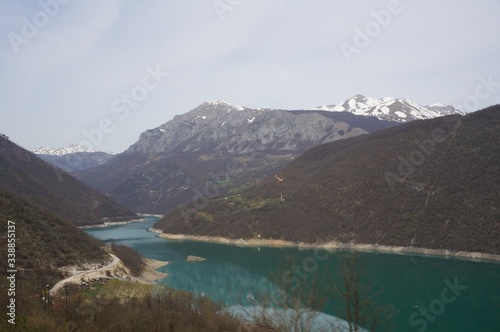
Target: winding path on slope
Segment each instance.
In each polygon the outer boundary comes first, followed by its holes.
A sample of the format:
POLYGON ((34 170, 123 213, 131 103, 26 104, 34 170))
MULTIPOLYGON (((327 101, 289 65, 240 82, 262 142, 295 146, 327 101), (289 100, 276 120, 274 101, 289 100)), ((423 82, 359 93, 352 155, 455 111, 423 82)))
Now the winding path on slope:
POLYGON ((60 288, 64 286, 65 283, 79 283, 81 277, 85 276, 87 274, 104 271, 108 269, 111 269, 115 267, 121 260, 116 256, 114 254, 108 253, 112 258, 112 261, 107 265, 103 267, 97 269, 93 269, 81 271, 58 282, 51 288, 49 292, 51 296, 52 296, 57 293, 60 288))

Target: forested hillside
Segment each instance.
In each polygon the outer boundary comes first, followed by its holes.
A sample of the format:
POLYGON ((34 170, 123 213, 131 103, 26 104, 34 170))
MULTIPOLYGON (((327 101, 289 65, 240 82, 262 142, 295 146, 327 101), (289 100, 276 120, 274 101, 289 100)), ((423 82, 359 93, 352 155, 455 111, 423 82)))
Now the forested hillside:
POLYGON ((128 220, 134 218, 136 214, 100 193, 92 189, 68 174, 50 165, 32 153, 18 146, 4 137, 0 137, 0 189, 9 191, 37 204, 77 225, 100 224, 104 222, 103 217, 113 221, 128 220))
POLYGON ((269 177, 260 185, 236 195, 210 200, 201 211, 192 204, 173 211, 155 225, 166 233, 172 233, 221 236, 232 238, 248 238, 257 237, 309 242, 335 241, 485 252, 500 254, 500 146, 500 106, 495 106, 464 116, 456 115, 435 119, 416 121, 370 134, 325 144, 310 149, 275 175, 269 177))

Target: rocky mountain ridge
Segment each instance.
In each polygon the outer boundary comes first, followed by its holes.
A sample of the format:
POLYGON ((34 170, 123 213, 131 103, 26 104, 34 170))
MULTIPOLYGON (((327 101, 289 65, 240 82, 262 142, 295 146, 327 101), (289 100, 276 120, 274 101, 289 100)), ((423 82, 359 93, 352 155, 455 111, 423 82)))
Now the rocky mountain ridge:
MULTIPOLYGON (((143 132, 137 142, 102 166, 74 173, 79 178, 96 189, 109 195, 121 203, 141 213, 164 213, 199 196, 199 192, 216 184, 218 194, 230 193, 259 182, 313 146, 354 137, 397 125, 402 122, 381 120, 366 113, 359 115, 349 111, 335 112, 320 110, 286 110, 259 108, 255 109, 234 105, 220 100, 203 103, 189 112, 176 116, 171 120, 155 128, 143 132), (213 174, 224 174, 219 177, 213 174)), ((395 102, 391 107, 395 113, 400 104, 395 102)), ((439 116, 439 111, 424 116, 439 116)), ((421 108, 414 108, 412 112, 421 112, 421 108)))
POLYGON ((222 153, 237 154, 253 152, 258 145, 262 150, 277 153, 295 153, 313 145, 367 133, 366 131, 342 122, 327 118, 314 112, 296 115, 284 110, 264 109, 252 109, 239 106, 234 106, 226 102, 206 102, 184 114, 176 116, 170 121, 156 128, 144 132, 136 143, 126 150, 124 154, 137 153, 148 153, 157 154, 168 153, 175 150, 186 152, 195 152, 205 150, 216 150, 222 153))
POLYGON ((198 191, 213 183, 218 183, 219 193, 229 192, 240 187, 256 183, 311 147, 320 144, 365 134, 373 128, 380 129, 398 124, 372 118, 347 114, 317 111, 292 111, 269 109, 254 109, 232 105, 224 101, 204 102, 194 109, 184 114, 175 116, 172 120, 156 128, 148 130, 141 134, 139 140, 124 152, 116 156, 104 165, 83 171, 74 172, 75 175, 88 184, 138 212, 162 214, 195 197, 198 191), (232 169, 227 180, 214 178, 213 174, 228 173, 226 169, 232 169))
POLYGON ((83 146, 76 144, 72 144, 61 148, 43 147, 39 147, 32 150, 32 152, 38 155, 64 156, 64 155, 82 152, 88 153, 95 152, 95 151, 89 149, 83 146))
POLYGON ((337 105, 326 105, 313 108, 313 110, 319 110, 335 112, 350 112, 357 115, 372 116, 376 117, 381 120, 386 120, 400 122, 407 122, 415 120, 429 119, 453 114, 464 115, 465 113, 450 106, 442 104, 425 105, 420 105, 406 98, 399 98, 387 97, 379 99, 370 98, 363 95, 356 95, 337 105))
POLYGON ((71 172, 77 170, 83 170, 101 165, 110 160, 115 154, 98 151, 94 151, 82 146, 76 144, 72 144, 65 147, 56 149, 48 147, 40 147, 32 150, 38 157, 56 167, 67 172, 71 172))

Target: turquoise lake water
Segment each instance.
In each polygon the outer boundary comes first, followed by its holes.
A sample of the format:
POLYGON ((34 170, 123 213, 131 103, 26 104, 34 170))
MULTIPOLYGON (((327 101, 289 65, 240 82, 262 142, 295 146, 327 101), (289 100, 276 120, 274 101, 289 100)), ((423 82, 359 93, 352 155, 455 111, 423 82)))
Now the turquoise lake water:
MULTIPOLYGON (((321 312, 339 317, 343 316, 339 302, 333 298, 329 290, 338 277, 339 257, 353 252, 345 251, 330 251, 294 248, 248 247, 190 241, 177 241, 160 238, 157 234, 147 231, 157 221, 156 217, 147 217, 147 221, 101 228, 86 229, 87 232, 105 241, 113 241, 131 246, 145 257, 172 262, 158 270, 169 274, 158 283, 204 295, 230 306, 241 304, 247 305, 254 299, 260 299, 259 294, 276 295, 277 285, 297 286, 297 289, 313 289, 326 297, 321 312), (184 260, 189 255, 201 256, 208 260, 195 263, 184 260)), ((489 331, 500 332, 500 263, 480 262, 430 256, 358 252, 357 257, 361 268, 368 273, 364 281, 374 285, 372 289, 379 292, 373 300, 382 305, 393 305, 398 312, 393 320, 396 331, 489 331)))

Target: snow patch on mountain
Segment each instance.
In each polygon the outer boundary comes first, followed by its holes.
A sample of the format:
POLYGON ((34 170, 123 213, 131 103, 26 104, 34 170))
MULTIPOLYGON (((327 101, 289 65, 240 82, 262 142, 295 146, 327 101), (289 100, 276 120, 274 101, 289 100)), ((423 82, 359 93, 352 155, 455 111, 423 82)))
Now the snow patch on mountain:
POLYGON ((338 105, 326 105, 313 108, 312 110, 317 110, 337 112, 349 112, 357 115, 370 116, 374 116, 382 120, 386 120, 402 122, 406 122, 419 119, 426 119, 444 116, 454 114, 465 114, 465 113, 450 106, 439 104, 435 104, 424 106, 418 104, 405 98, 384 97, 380 99, 375 99, 361 95, 357 95, 349 99, 338 105))
POLYGON ((33 153, 38 154, 57 156, 62 156, 70 154, 82 152, 87 152, 89 153, 96 152, 80 145, 76 144, 72 144, 65 147, 59 148, 46 147, 42 147, 36 148, 32 150, 33 153))
POLYGON ((38 155, 38 157, 52 165, 67 172, 71 172, 77 170, 83 170, 101 165, 107 162, 114 157, 113 153, 94 151, 82 146, 75 144, 74 144, 58 149, 47 147, 42 147, 31 150, 32 152, 38 155))
POLYGON ((237 105, 234 105, 226 101, 222 100, 218 100, 214 101, 211 101, 203 103, 205 104, 216 107, 220 106, 224 106, 230 109, 238 110, 239 111, 243 111, 245 108, 241 106, 237 105))

